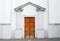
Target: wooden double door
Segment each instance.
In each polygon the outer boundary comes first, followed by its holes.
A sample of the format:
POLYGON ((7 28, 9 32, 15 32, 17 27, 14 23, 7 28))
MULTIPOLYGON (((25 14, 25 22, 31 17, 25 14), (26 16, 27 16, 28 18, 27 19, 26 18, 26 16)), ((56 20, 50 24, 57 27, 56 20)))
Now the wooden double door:
POLYGON ((25 33, 24 31, 25 35, 25 38, 35 38, 35 17, 27 17, 23 18, 25 19, 25 33))

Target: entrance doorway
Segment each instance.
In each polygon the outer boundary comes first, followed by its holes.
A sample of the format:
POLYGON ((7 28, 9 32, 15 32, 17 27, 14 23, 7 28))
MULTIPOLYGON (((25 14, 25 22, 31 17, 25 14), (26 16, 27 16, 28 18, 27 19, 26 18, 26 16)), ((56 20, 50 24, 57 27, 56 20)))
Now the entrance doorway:
POLYGON ((35 17, 26 17, 24 18, 25 22, 26 23, 24 23, 25 25, 24 30, 25 28, 24 34, 25 32, 25 38, 35 38, 35 17))

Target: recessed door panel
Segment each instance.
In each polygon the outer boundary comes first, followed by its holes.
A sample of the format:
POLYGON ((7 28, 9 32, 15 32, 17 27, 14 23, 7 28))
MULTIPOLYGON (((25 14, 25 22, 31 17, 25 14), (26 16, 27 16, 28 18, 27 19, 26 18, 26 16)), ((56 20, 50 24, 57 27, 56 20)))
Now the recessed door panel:
POLYGON ((34 23, 30 23, 30 26, 33 27, 36 25, 34 23))
POLYGON ((30 23, 25 23, 25 27, 29 27, 30 25, 30 23))
POLYGON ((31 27, 30 30, 31 31, 35 31, 35 28, 31 27))

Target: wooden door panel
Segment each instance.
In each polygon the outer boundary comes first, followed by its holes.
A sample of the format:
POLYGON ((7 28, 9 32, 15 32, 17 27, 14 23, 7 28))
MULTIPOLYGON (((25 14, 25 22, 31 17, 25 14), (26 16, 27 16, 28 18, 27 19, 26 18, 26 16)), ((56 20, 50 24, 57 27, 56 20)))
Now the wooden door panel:
POLYGON ((30 27, 31 27, 36 25, 34 23, 30 23, 30 27))
POLYGON ((31 28, 27 27, 26 26, 25 31, 29 31, 30 29, 31 28))
POLYGON ((30 23, 24 23, 26 24, 24 25, 29 27, 30 25, 30 23))
POLYGON ((25 26, 28 26, 31 27, 36 25, 33 23, 25 23, 25 26))
POLYGON ((31 17, 30 22, 35 22, 35 20, 36 19, 32 18, 31 17))
POLYGON ((30 32, 30 35, 33 36, 35 35, 35 32, 31 31, 33 32, 30 32))
POLYGON ((30 32, 25 32, 25 36, 29 36, 30 32))
POLYGON ((35 28, 31 27, 30 29, 31 31, 35 31, 35 28))
POLYGON ((25 25, 25 37, 29 36, 33 36, 34 38, 35 34, 35 18, 33 17, 25 17, 25 23, 24 21, 25 25))
POLYGON ((29 18, 25 18, 25 22, 29 22, 29 18))

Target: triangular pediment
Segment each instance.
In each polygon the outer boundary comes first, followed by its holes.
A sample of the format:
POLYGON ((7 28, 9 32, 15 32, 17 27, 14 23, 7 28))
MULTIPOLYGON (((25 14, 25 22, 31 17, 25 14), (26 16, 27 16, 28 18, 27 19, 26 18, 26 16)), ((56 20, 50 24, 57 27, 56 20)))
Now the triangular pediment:
POLYGON ((27 3, 18 7, 14 9, 16 12, 22 12, 24 7, 30 5, 34 6, 35 8, 36 6, 36 10, 39 11, 45 11, 45 7, 44 9, 43 7, 30 2, 27 3))

